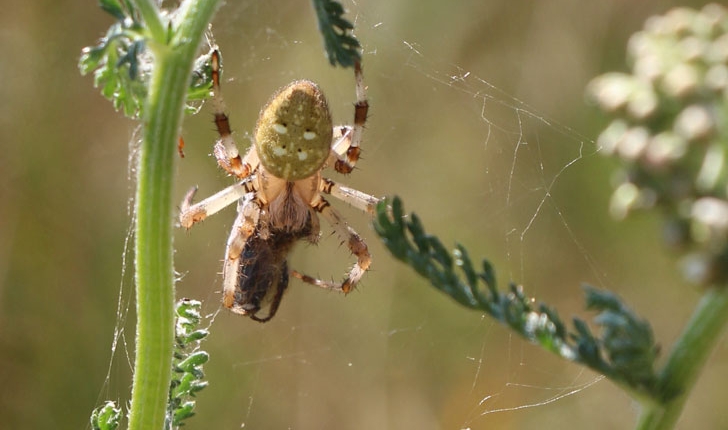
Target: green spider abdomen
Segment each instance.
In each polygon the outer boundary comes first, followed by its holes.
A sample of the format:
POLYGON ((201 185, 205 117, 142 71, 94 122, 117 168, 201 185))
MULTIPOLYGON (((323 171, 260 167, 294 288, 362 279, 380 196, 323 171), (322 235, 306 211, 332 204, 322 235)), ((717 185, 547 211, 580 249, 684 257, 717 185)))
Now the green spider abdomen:
POLYGON ((332 120, 326 99, 318 86, 311 81, 301 80, 292 83, 278 91, 261 111, 255 133, 255 147, 264 168, 274 176, 290 181, 305 179, 316 173, 325 162, 329 154, 332 137, 332 120))

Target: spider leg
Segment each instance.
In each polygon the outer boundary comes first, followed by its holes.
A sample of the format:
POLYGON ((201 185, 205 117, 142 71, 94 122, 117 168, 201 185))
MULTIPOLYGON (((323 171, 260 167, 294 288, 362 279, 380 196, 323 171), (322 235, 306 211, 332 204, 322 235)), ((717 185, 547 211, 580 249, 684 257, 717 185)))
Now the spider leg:
POLYGON ((325 200, 319 196, 316 203, 311 206, 326 219, 334 229, 339 237, 345 242, 352 253, 357 257, 357 261, 347 274, 346 278, 340 283, 323 281, 301 273, 294 270, 291 274, 304 282, 327 289, 349 293, 362 277, 369 267, 371 263, 371 258, 366 244, 354 229, 349 226, 341 215, 325 200))
POLYGON ((347 174, 351 172, 359 158, 360 154, 360 146, 367 117, 369 107, 360 62, 355 62, 355 72, 356 92, 357 100, 355 106, 353 126, 338 126, 334 127, 334 134, 332 150, 328 160, 329 165, 333 164, 335 170, 340 173, 347 174))
POLYGON ((249 177, 233 185, 228 187, 196 204, 191 204, 197 190, 197 186, 188 191, 180 207, 179 225, 187 229, 191 228, 194 224, 203 220, 208 216, 216 213, 233 203, 244 197, 245 195, 258 189, 256 176, 249 176, 249 177))
MULTIPOLYGON (((348 125, 338 125, 333 127, 332 138, 332 142, 331 151, 327 160, 327 165, 335 164, 338 161, 345 162, 348 149, 351 147, 352 137, 352 127, 348 125)), ((355 164, 356 160, 351 163, 355 164)))
POLYGON ((346 187, 336 183, 329 179, 323 177, 319 183, 319 191, 331 195, 344 202, 366 213, 373 215, 376 206, 380 201, 381 199, 375 197, 352 188, 346 187))
POLYGON ((223 268, 223 305, 227 308, 236 313, 243 315, 248 315, 250 310, 244 308, 236 302, 236 294, 238 283, 238 277, 241 261, 241 256, 244 250, 247 240, 255 233, 255 229, 259 219, 261 210, 253 195, 249 194, 240 201, 240 207, 227 243, 223 268))
POLYGON ((214 113, 214 121, 220 137, 214 146, 213 152, 220 167, 224 169, 228 174, 242 179, 248 176, 254 170, 258 163, 257 156, 250 153, 243 158, 241 156, 233 138, 231 129, 220 87, 221 59, 219 51, 216 48, 211 54, 212 102, 214 113))

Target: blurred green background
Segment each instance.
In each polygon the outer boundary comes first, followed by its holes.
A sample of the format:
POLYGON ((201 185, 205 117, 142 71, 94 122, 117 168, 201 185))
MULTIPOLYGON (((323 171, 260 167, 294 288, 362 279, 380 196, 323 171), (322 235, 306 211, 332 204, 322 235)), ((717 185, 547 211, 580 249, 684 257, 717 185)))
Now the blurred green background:
MULTIPOLYGON (((398 194, 448 246, 461 241, 476 259, 487 256, 495 265, 502 285, 511 280, 524 284, 528 293, 557 307, 562 317, 585 316, 580 282, 614 290, 653 324, 659 341, 667 350, 689 315, 700 293, 680 283, 672 258, 661 249, 658 219, 644 214, 618 224, 607 217, 611 161, 598 155, 593 141, 604 121, 584 100, 584 87, 593 76, 623 67, 625 44, 647 17, 684 3, 662 0, 585 2, 580 0, 452 2, 377 0, 345 3, 364 48, 364 69, 371 107, 361 161, 352 176, 333 178, 376 196, 398 194)), ((212 356, 205 368, 210 385, 199 397, 197 415, 186 426, 190 429, 279 428, 555 429, 560 428, 631 428, 637 415, 632 400, 607 380, 527 344, 484 316, 461 308, 392 259, 376 238, 364 215, 338 205, 354 227, 367 239, 375 263, 357 291, 345 297, 292 282, 276 318, 264 326, 219 310, 221 257, 234 214, 231 208, 175 239, 179 296, 203 300, 205 312, 214 316, 206 349, 212 356)), ((0 429, 86 428, 91 409, 106 399, 128 402, 134 325, 131 259, 125 251, 131 224, 129 208, 134 187, 129 159, 135 142, 135 123, 117 114, 76 68, 81 48, 101 37, 112 21, 92 2, 5 0, 0 25, 0 293, 0 429)), ((260 108, 275 89, 296 78, 314 79, 325 89, 337 122, 351 121, 355 91, 351 72, 327 66, 310 2, 229 1, 219 12, 212 29, 224 55, 224 92, 238 141, 244 147, 260 108)), ((177 196, 196 184, 204 197, 230 184, 209 154, 215 137, 209 106, 184 123, 185 158, 178 160, 177 196)), ((728 428, 724 382, 728 376, 728 346, 720 342, 683 414, 680 428, 728 428)), ((298 246, 289 260, 292 267, 310 274, 338 278, 353 260, 326 231, 319 247, 298 246)))

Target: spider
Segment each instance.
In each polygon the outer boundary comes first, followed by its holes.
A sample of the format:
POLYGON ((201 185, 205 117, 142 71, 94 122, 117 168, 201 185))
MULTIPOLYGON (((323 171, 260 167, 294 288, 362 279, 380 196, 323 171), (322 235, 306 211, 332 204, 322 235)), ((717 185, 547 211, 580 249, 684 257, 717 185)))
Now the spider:
POLYGON ((288 284, 289 275, 321 288, 347 293, 353 289, 370 266, 371 258, 366 244, 324 197, 329 194, 371 215, 380 199, 336 183, 322 176, 321 171, 328 165, 341 174, 351 173, 359 157, 361 140, 368 110, 368 105, 360 63, 355 64, 356 100, 353 125, 333 126, 327 102, 319 87, 309 80, 295 81, 277 91, 261 111, 255 129, 253 144, 245 155, 241 156, 233 139, 220 90, 220 55, 216 49, 211 53, 212 99, 216 126, 220 137, 214 146, 213 153, 220 167, 236 179, 237 183, 193 205, 196 187, 189 191, 182 202, 179 225, 187 229, 237 201, 237 214, 227 243, 223 268, 223 306, 237 314, 248 316, 255 321, 266 322, 275 315, 288 284), (342 282, 325 281, 288 269, 286 256, 299 239, 315 244, 320 236, 319 214, 327 221, 357 259, 342 282), (266 303, 271 304, 265 317, 256 315, 266 303))

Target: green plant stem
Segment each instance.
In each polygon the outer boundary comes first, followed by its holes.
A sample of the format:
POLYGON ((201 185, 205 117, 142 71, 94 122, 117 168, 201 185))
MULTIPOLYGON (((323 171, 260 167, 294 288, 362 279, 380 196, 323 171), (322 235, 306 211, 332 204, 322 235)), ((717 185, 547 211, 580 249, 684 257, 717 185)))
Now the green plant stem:
MULTIPOLYGON (((137 316, 135 365, 129 423, 130 430, 163 429, 170 383, 174 333, 174 282, 172 237, 173 217, 172 189, 177 140, 181 124, 185 99, 195 56, 203 34, 217 7, 219 0, 188 0, 183 3, 172 25, 174 31, 171 39, 167 42, 167 31, 150 31, 154 38, 149 45, 154 57, 154 64, 144 116, 144 133, 139 156, 136 197, 135 266, 137 316)), ((136 0, 142 11, 150 11, 141 4, 151 7, 146 0, 136 0)), ((153 21, 143 12, 146 24, 153 21)))
POLYGON ((155 3, 151 0, 133 0, 140 13, 151 40, 159 42, 160 41, 164 41, 165 37, 165 29, 159 11, 155 3))
POLYGON ((642 405, 643 409, 637 428, 643 430, 672 429, 680 416, 684 405, 713 348, 719 339, 724 328, 728 322, 728 289, 723 287, 715 287, 705 293, 683 333, 675 344, 666 364, 659 376, 659 382, 660 392, 664 394, 668 400, 664 403, 650 403, 642 405))

